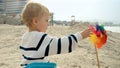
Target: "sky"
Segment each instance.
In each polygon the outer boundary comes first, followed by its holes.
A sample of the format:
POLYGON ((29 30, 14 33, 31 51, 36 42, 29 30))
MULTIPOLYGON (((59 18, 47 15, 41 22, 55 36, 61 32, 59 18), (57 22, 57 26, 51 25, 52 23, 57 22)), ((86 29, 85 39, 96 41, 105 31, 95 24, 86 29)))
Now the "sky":
POLYGON ((98 22, 96 21, 101 22, 107 22, 120 23, 120 0, 33 0, 39 2, 40 2, 47 7, 50 11, 51 12, 55 13, 54 14, 54 19, 57 20, 65 20, 69 21, 71 20, 71 16, 73 15, 75 16, 75 20, 80 21, 85 21, 98 22))

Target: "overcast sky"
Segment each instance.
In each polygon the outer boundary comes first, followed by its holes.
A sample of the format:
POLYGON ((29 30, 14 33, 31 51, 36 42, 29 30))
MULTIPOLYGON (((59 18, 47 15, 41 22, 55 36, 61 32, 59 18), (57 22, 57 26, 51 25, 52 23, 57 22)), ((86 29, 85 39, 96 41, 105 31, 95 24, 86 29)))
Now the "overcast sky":
POLYGON ((74 15, 76 20, 81 21, 102 21, 100 22, 104 21, 109 22, 120 23, 120 0, 35 0, 41 2, 43 4, 47 7, 48 7, 49 10, 54 13, 54 19, 57 20, 69 20, 69 21, 71 20, 71 16, 74 15))

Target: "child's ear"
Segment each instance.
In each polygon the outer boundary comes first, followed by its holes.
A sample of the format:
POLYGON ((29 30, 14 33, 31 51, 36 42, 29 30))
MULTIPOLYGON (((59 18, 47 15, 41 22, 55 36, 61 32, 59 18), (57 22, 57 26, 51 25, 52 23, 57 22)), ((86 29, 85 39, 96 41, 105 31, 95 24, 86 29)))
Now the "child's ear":
POLYGON ((38 20, 37 17, 34 17, 32 20, 33 24, 36 25, 38 24, 38 20))

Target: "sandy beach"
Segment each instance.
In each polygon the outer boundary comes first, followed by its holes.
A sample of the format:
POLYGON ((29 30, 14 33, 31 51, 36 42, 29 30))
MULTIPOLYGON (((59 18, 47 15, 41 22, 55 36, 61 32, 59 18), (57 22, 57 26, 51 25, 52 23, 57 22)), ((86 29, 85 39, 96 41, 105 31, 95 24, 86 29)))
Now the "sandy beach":
MULTIPOLYGON (((19 50, 20 41, 22 36, 27 30, 26 26, 22 25, 14 25, 0 24, 0 68, 22 68, 19 65, 21 61, 22 56, 19 50)), ((94 45, 90 43, 88 38, 80 41, 79 40, 78 46, 74 52, 68 54, 56 55, 48 57, 51 62, 56 62, 59 67, 64 68, 97 68, 97 64, 95 50, 94 45)), ((107 43, 102 48, 98 50, 100 63, 101 68, 120 68, 120 37, 120 33, 116 33, 108 31, 107 30, 108 38, 107 43)), ((72 33, 75 33, 79 31, 79 32, 87 28, 86 24, 79 24, 81 25, 69 26, 57 26, 59 25, 53 26, 49 26, 47 32, 48 34, 53 36, 62 37, 68 35, 72 33)))

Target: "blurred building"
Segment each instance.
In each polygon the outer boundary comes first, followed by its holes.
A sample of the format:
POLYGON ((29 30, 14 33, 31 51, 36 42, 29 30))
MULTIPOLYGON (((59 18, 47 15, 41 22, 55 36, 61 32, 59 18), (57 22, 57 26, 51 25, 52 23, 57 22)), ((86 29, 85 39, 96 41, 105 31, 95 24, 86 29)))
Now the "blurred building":
POLYGON ((28 0, 0 0, 0 14, 20 14, 23 8, 27 1, 28 0))
POLYGON ((74 25, 75 23, 75 16, 73 14, 71 17, 71 25, 74 25))
POLYGON ((21 19, 20 20, 21 15, 20 15, 24 6, 27 2, 27 0, 0 0, 0 24, 5 24, 18 25, 22 24, 21 19))

